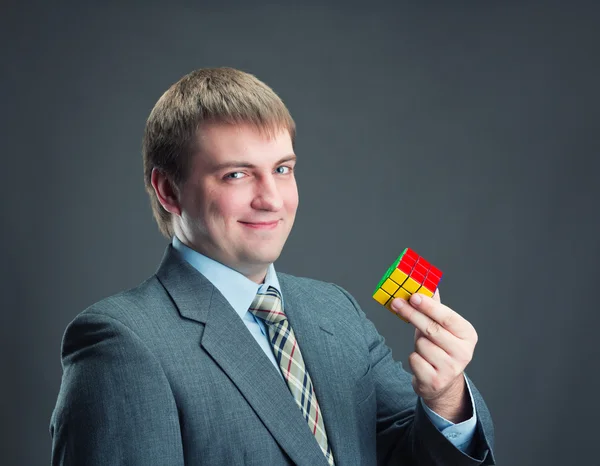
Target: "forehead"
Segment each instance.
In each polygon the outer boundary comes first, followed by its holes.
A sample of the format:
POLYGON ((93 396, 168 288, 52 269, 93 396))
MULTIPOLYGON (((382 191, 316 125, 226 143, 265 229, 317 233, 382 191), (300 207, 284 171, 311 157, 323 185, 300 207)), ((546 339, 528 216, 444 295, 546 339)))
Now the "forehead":
POLYGON ((284 129, 271 136, 250 125, 231 125, 222 123, 203 126, 200 130, 197 137, 199 151, 197 155, 198 162, 206 168, 231 162, 239 161, 259 166, 264 165, 269 165, 282 158, 293 154, 293 146, 289 132, 284 129))

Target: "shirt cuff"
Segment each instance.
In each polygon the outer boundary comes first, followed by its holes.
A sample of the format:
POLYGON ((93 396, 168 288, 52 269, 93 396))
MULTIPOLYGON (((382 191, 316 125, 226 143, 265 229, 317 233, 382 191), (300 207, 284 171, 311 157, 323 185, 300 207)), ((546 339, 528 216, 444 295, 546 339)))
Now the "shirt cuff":
POLYGON ((439 415, 432 410, 419 398, 421 404, 430 419, 436 428, 456 447, 463 452, 467 453, 475 432, 477 421, 475 407, 471 390, 468 380, 464 377, 467 386, 472 407, 473 414, 471 418, 460 423, 456 424, 439 415))

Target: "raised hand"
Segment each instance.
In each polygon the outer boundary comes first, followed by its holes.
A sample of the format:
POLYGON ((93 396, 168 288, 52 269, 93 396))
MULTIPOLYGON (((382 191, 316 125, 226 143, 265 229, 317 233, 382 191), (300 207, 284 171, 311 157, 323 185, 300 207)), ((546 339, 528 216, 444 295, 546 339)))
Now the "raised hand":
POLYGON ((409 364, 413 373, 412 383, 415 391, 434 412, 455 423, 467 419, 472 415, 470 402, 463 373, 466 366, 471 361, 478 338, 477 333, 472 325, 456 312, 441 303, 438 290, 433 298, 417 293, 413 294, 408 302, 400 298, 395 298, 391 304, 392 309, 415 327, 415 351, 409 355, 409 364))

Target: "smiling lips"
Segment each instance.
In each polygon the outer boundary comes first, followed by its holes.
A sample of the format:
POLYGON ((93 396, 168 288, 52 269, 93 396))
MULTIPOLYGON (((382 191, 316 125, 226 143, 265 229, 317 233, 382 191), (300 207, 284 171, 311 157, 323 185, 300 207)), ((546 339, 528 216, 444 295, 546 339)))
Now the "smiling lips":
POLYGON ((240 222, 245 226, 255 229, 261 229, 266 230, 273 229, 278 225, 279 221, 277 220, 278 221, 268 222, 260 222, 256 223, 240 222))

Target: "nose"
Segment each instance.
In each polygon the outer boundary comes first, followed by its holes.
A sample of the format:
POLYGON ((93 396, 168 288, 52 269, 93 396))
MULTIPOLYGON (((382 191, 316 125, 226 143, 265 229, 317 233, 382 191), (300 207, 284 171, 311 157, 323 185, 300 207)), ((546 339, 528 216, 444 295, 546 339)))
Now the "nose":
POLYGON ((256 185, 256 191, 252 203, 252 207, 259 210, 279 211, 283 206, 283 198, 277 183, 273 175, 269 175, 262 178, 256 185))

